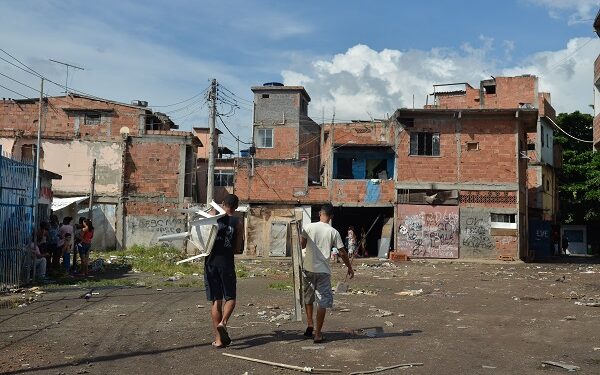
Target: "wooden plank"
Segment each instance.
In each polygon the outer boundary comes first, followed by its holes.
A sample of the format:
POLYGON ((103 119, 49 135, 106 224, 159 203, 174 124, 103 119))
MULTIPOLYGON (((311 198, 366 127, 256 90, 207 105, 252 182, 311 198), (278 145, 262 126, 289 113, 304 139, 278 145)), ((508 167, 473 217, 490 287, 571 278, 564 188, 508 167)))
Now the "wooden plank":
POLYGON ((302 262, 299 226, 298 221, 292 221, 288 227, 290 232, 292 247, 292 259, 293 281, 295 316, 296 321, 302 321, 302 262))

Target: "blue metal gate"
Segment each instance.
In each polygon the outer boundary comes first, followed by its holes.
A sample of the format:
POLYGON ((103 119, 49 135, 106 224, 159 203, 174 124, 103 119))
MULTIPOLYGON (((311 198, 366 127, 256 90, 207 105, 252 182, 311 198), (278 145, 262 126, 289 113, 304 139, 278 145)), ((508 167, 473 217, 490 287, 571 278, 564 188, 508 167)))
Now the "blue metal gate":
POLYGON ((2 155, 2 150, 0 145, 0 290, 5 290, 14 287, 18 287, 21 283, 29 281, 32 260, 30 248, 33 232, 33 216, 35 171, 34 163, 20 162, 2 155))

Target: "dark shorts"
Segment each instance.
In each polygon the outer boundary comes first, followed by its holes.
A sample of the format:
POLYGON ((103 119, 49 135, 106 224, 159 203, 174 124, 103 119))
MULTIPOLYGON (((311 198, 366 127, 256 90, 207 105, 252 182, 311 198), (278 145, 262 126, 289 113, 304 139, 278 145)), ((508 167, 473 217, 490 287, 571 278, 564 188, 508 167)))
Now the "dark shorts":
POLYGON ((204 276, 206 296, 209 301, 226 300, 236 299, 236 275, 234 266, 218 266, 207 264, 205 264, 205 269, 204 276))
POLYGON ((77 247, 78 248, 78 252, 81 258, 82 258, 89 254, 91 246, 91 244, 87 243, 79 243, 77 247))

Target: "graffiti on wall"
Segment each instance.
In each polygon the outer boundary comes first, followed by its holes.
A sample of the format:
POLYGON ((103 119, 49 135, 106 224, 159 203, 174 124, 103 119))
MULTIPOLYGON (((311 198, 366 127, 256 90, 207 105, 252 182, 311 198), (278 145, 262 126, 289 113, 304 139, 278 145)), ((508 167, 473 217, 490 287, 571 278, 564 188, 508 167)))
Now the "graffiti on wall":
POLYGON ((472 208, 462 208, 460 214, 460 239, 462 256, 473 257, 487 256, 496 252, 496 248, 495 239, 491 236, 489 212, 490 211, 472 208))
POLYGON ((131 224, 131 230, 138 230, 146 232, 158 233, 162 235, 165 234, 172 234, 179 233, 185 230, 186 221, 182 218, 140 218, 131 224))
POLYGON ((458 207, 446 206, 402 205, 398 205, 397 251, 407 254, 412 257, 421 258, 458 258, 459 230, 459 212, 458 207))

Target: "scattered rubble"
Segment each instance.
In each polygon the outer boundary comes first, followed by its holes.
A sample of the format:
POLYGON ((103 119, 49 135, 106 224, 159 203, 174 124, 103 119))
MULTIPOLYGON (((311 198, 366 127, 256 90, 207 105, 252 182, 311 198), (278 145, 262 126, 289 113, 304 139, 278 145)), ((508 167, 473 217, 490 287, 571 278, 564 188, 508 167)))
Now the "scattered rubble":
POLYGON ((419 289, 417 290, 406 290, 399 292, 395 293, 396 295, 403 296, 417 296, 423 294, 423 289, 419 289))

